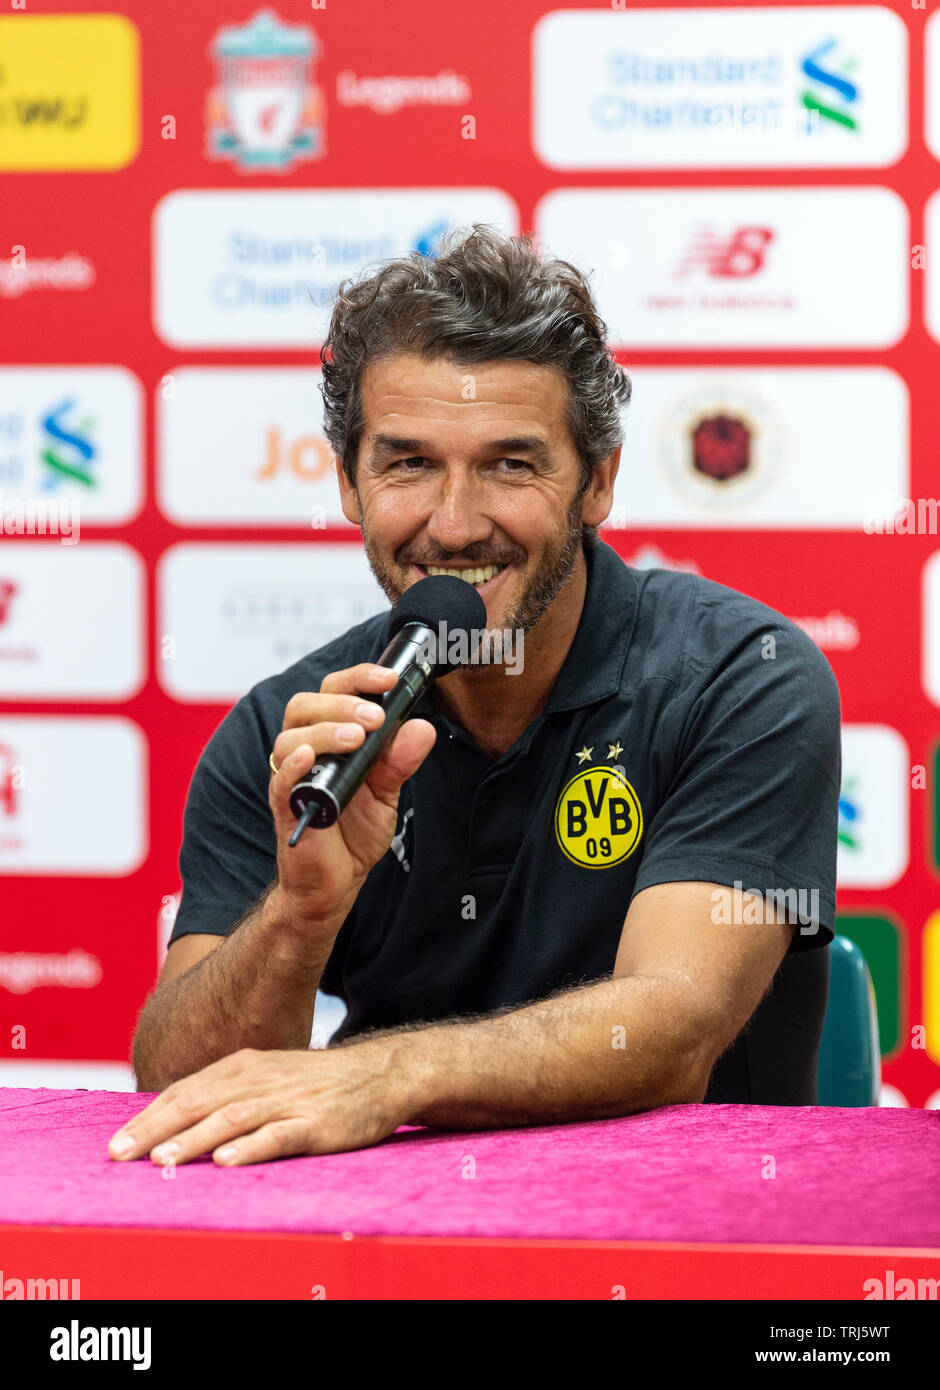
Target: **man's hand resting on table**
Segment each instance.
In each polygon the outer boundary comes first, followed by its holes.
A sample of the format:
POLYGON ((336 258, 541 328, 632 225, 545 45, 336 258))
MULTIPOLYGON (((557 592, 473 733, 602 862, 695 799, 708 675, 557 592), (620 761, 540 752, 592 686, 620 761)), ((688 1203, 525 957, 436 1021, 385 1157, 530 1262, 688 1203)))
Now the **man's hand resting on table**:
POLYGON ((169 1086, 112 1138, 108 1149, 112 1158, 133 1159, 149 1155, 157 1164, 180 1164, 210 1152, 219 1165, 232 1166, 290 1156, 325 1154, 368 1147, 381 1141, 408 1120, 402 1071, 394 1064, 395 1048, 366 1043, 318 1051, 243 1049, 169 1086), (130 1137, 132 1145, 122 1150, 119 1145, 130 1137))

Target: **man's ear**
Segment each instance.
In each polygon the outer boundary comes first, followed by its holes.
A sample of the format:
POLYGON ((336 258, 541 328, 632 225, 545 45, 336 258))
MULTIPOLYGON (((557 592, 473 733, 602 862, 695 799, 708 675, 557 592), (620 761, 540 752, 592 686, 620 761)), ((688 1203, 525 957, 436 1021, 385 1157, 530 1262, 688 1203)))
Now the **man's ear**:
POLYGON ((341 462, 338 458, 334 458, 334 464, 340 492, 341 505, 344 516, 354 525, 361 526, 362 519, 357 490, 347 477, 341 462))
POLYGON ((608 457, 596 466, 590 485, 585 492, 582 510, 582 520, 583 524, 598 525, 603 523, 610 513, 613 501, 614 484, 619 468, 622 446, 620 444, 608 457))

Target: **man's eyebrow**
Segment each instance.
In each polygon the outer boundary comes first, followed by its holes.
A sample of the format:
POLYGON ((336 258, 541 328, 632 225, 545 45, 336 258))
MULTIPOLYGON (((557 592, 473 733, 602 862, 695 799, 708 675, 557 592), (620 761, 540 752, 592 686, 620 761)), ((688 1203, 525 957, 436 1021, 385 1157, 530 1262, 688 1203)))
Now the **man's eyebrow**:
MULTIPOLYGON (((544 462, 549 460, 550 454, 547 442, 541 436, 512 436, 488 441, 484 448, 486 452, 497 452, 503 455, 523 453, 544 462)), ((381 458, 399 454, 422 455, 423 452, 432 450, 433 446, 428 441, 416 438, 378 434, 373 438, 370 450, 370 458, 376 462, 381 458)))
POLYGON ((373 439, 370 450, 370 457, 374 459, 395 454, 419 454, 422 450, 430 447, 429 442, 414 438, 377 434, 373 439))
POLYGON ((550 457, 550 451, 547 443, 541 436, 514 436, 490 441, 488 447, 505 455, 525 453, 541 461, 547 462, 550 457))

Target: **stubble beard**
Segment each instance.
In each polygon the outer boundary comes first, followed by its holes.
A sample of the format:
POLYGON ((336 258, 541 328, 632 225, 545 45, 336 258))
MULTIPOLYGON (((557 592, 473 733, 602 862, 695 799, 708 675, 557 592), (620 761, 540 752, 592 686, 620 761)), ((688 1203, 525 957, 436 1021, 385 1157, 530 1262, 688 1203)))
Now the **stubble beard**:
MULTIPOLYGON (((520 596, 503 620, 501 629, 487 629, 490 636, 482 641, 489 646, 489 661, 480 660, 462 668, 463 672, 491 670, 494 666, 506 663, 494 660, 493 634, 498 631, 514 633, 513 648, 519 649, 524 639, 518 634, 528 634, 541 619, 572 574, 582 543, 581 523, 583 487, 579 487, 570 503, 559 535, 545 550, 537 568, 520 596)), ((362 535, 365 552, 374 576, 391 603, 395 604, 405 591, 381 557, 373 541, 363 525, 362 535)))

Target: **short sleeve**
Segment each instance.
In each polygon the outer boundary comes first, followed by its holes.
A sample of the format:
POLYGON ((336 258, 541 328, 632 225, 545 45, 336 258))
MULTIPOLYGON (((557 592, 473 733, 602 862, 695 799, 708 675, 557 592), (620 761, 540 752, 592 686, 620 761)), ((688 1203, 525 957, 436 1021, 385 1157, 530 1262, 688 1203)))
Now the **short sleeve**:
POLYGON ((267 738, 250 695, 243 698, 226 716, 201 754, 189 786, 183 820, 183 837, 178 861, 183 893, 169 942, 191 933, 227 935, 276 878, 277 852, 273 819, 268 800, 267 738))
POLYGON ((841 775, 841 712, 837 682, 823 654, 797 625, 743 597, 740 605, 723 606, 724 622, 737 620, 735 644, 710 631, 707 614, 696 642, 696 653, 705 653, 714 637, 712 655, 698 658, 691 702, 674 701, 660 722, 656 747, 660 766, 667 769, 667 792, 648 826, 633 894, 659 882, 711 881, 731 889, 728 906, 735 906, 734 889, 763 893, 765 902, 786 908, 786 920, 800 926, 792 937, 791 952, 827 945, 834 936, 838 803, 841 775))

